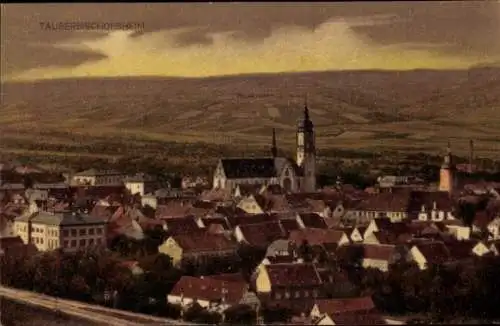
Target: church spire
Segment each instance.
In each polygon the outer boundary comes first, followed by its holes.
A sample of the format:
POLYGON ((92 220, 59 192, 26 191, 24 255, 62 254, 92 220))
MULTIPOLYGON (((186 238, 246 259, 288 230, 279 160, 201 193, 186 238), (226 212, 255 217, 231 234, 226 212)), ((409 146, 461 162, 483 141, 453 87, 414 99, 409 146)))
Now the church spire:
POLYGON ((273 158, 276 158, 278 153, 276 138, 276 133, 275 128, 272 128, 272 147, 271 149, 273 158))
POLYGON ((450 141, 448 141, 447 146, 446 154, 443 161, 442 168, 447 168, 445 169, 453 168, 453 158, 451 149, 451 145, 450 141))
POLYGON ((307 94, 305 94, 304 103, 304 121, 309 121, 310 117, 309 119, 309 112, 307 100, 308 100, 307 98, 307 94))

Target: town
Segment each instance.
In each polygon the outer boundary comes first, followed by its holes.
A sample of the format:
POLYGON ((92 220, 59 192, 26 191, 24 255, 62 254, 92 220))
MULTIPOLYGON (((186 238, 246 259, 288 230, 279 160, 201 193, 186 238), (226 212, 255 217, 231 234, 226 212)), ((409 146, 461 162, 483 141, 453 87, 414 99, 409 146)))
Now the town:
POLYGON ((99 170, 93 167, 72 174, 48 172, 36 167, 4 163, 0 168, 1 232, 1 280, 2 286, 124 310, 195 323, 228 324, 256 324, 373 325, 427 322, 465 322, 471 319, 489 321, 499 318, 500 296, 496 286, 500 268, 500 183, 460 178, 450 143, 443 151, 438 183, 410 175, 380 176, 375 184, 361 189, 338 179, 331 185, 318 188, 317 179, 315 129, 306 103, 296 129, 296 158, 280 157, 274 129, 270 131, 269 156, 253 158, 221 158, 210 176, 184 176, 179 188, 139 170, 134 176, 113 170, 99 170))

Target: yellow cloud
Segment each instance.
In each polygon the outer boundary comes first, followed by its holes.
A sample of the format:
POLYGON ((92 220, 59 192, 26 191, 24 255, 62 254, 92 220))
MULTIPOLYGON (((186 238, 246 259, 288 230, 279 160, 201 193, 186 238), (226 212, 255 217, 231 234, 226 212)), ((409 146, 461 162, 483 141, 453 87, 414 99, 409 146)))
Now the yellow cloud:
POLYGON ((441 55, 435 48, 428 46, 421 49, 413 44, 383 46, 375 44, 353 32, 350 25, 363 23, 358 21, 351 22, 342 20, 325 23, 313 31, 297 28, 283 28, 275 30, 273 34, 261 42, 249 42, 231 37, 232 32, 212 34, 213 44, 182 47, 175 45, 175 36, 185 30, 155 32, 132 38, 128 37, 130 32, 114 32, 102 39, 55 45, 64 48, 92 50, 106 55, 106 59, 85 63, 75 67, 47 67, 29 70, 10 78, 17 80, 47 79, 75 77, 154 76, 172 76, 199 77, 251 73, 268 73, 337 70, 366 69, 406 70, 413 69, 454 69, 465 68, 491 61, 498 61, 500 58, 486 58, 455 55, 441 55))

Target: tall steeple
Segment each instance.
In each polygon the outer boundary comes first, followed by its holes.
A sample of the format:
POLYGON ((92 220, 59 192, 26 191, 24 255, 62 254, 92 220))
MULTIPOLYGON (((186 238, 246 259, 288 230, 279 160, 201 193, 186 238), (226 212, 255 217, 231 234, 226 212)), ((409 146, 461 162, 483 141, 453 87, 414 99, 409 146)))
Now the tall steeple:
POLYGON ((451 148, 451 144, 449 140, 447 146, 446 154, 444 157, 442 166, 440 167, 443 169, 453 169, 454 167, 453 157, 452 155, 451 148))
POLYGON ((440 171, 439 190, 444 191, 451 193, 453 192, 455 185, 455 165, 453 161, 453 158, 451 150, 451 145, 449 141, 447 147, 447 152, 443 160, 440 171))
POLYGON ((307 100, 307 94, 304 98, 304 102, 303 117, 299 120, 297 128, 297 152, 296 163, 302 169, 304 177, 303 183, 301 187, 304 192, 312 192, 316 191, 316 153, 314 125, 310 118, 307 100))
POLYGON ((276 138, 276 132, 274 127, 272 130, 272 149, 271 147, 272 157, 275 158, 276 158, 278 153, 276 138))
POLYGON ((306 93, 304 100, 304 121, 310 121, 308 105, 307 100, 307 95, 306 93))

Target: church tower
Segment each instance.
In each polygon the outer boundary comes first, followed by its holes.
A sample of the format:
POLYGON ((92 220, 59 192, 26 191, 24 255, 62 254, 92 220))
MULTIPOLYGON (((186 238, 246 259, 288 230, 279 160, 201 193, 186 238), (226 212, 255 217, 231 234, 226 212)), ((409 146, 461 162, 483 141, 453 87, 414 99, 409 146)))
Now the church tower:
POLYGON ((309 116, 309 111, 306 99, 304 109, 303 118, 299 120, 297 132, 297 150, 296 163, 304 170, 304 178, 302 184, 301 190, 305 192, 312 192, 316 191, 316 156, 315 141, 314 126, 309 116))
POLYGON ((455 165, 453 161, 453 156, 452 156, 450 143, 448 142, 447 153, 444 157, 443 164, 441 165, 440 174, 439 187, 439 191, 445 191, 450 193, 453 192, 455 184, 455 173, 456 169, 455 165))
POLYGON ((277 157, 278 153, 276 138, 276 132, 274 127, 272 130, 272 145, 271 149, 272 157, 275 158, 277 157))

